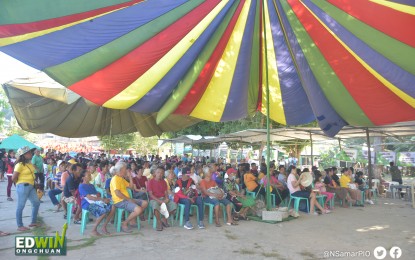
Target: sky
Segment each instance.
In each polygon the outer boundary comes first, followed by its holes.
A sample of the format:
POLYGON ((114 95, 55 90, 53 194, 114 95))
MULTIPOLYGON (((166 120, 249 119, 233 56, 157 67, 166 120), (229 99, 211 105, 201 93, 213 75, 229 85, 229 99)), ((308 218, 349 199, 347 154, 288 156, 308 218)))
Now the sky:
POLYGON ((26 77, 34 74, 38 71, 11 57, 1 52, 0 53, 0 84, 7 82, 16 78, 26 77))

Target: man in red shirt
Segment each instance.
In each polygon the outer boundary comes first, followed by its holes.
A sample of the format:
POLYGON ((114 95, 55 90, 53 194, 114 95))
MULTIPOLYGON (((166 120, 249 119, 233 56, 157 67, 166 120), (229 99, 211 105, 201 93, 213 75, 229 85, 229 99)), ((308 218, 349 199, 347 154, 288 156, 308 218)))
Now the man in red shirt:
POLYGON ((216 182, 211 179, 213 169, 208 167, 203 168, 204 175, 204 179, 201 181, 200 186, 202 193, 204 202, 209 203, 214 205, 216 227, 220 227, 221 225, 219 221, 219 207, 221 202, 226 207, 227 217, 228 219, 226 225, 237 225, 237 223, 233 222, 232 218, 231 209, 231 202, 227 200, 225 194, 222 189, 221 192, 213 192, 213 190, 219 189, 216 182))
POLYGON ((162 221, 160 214, 161 206, 164 202, 170 215, 174 215, 175 209, 176 211, 177 206, 174 202, 169 200, 167 190, 168 190, 167 185, 164 179, 163 180, 164 174, 164 167, 158 166, 155 172, 155 178, 151 179, 148 184, 148 192, 150 199, 150 205, 154 211, 154 215, 157 220, 157 231, 162 231, 163 227, 169 227, 166 217, 162 221))

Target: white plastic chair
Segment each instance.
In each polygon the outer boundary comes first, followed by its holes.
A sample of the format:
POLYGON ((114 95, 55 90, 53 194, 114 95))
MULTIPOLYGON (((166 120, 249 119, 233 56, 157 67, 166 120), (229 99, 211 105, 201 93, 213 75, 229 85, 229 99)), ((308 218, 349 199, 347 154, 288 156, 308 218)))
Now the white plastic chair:
POLYGON ((398 194, 399 199, 400 197, 400 193, 399 189, 395 189, 395 187, 392 194, 391 187, 392 185, 396 186, 400 185, 399 182, 397 182, 391 181, 390 183, 389 181, 389 186, 388 190, 392 196, 392 198, 395 198, 395 195, 398 194))

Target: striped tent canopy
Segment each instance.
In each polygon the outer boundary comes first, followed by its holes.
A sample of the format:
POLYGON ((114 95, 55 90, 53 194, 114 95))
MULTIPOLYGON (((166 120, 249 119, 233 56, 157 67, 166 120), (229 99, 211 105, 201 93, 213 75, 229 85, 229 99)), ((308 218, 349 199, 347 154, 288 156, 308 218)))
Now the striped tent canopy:
POLYGON ((2 1, 0 12, 0 51, 44 72, 59 83, 96 105, 109 109, 128 110, 142 114, 157 114, 156 122, 160 124, 171 115, 184 115, 213 122, 236 120, 260 111, 265 113, 268 101, 270 118, 282 124, 293 125, 305 124, 315 120, 327 135, 334 136, 344 125, 371 126, 415 120, 415 0, 409 0, 300 0, 130 0, 38 0, 2 1), (269 101, 265 93, 269 85, 269 101))

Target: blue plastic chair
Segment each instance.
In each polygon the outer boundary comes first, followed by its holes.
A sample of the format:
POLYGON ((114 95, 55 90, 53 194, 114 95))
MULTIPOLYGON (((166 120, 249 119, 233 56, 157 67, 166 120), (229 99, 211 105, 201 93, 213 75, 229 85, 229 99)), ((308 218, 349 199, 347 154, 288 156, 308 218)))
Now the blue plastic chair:
MULTIPOLYGON (((184 213, 185 205, 183 204, 177 203, 178 207, 176 211, 175 221, 176 219, 176 222, 179 218, 179 226, 183 226, 184 213)), ((192 212, 192 209, 195 208, 197 213, 197 221, 199 221, 199 217, 198 206, 193 204, 191 205, 190 206, 190 212, 192 212)))
MULTIPOLYGON (((129 215, 129 212, 123 209, 119 208, 117 208, 115 213, 114 222, 114 226, 116 227, 116 231, 121 233, 121 229, 122 215, 124 212, 125 218, 126 219, 127 219, 129 215)), ((137 221, 136 219, 138 231, 141 227, 141 221, 139 216, 137 216, 137 221)), ((127 189, 130 198, 133 198, 131 189, 127 189)))
POLYGON ((289 208, 291 204, 291 200, 294 200, 294 210, 298 213, 300 201, 303 200, 307 201, 306 202, 307 208, 307 212, 309 212, 310 208, 308 198, 298 197, 290 195, 290 200, 288 206, 289 208))
POLYGON ((81 229, 80 231, 82 236, 84 233, 85 228, 86 230, 86 225, 89 221, 89 211, 84 209, 82 209, 82 214, 81 225, 81 229))
POLYGON ((72 212, 73 206, 73 202, 69 203, 67 203, 67 224, 70 225, 71 223, 72 212))

